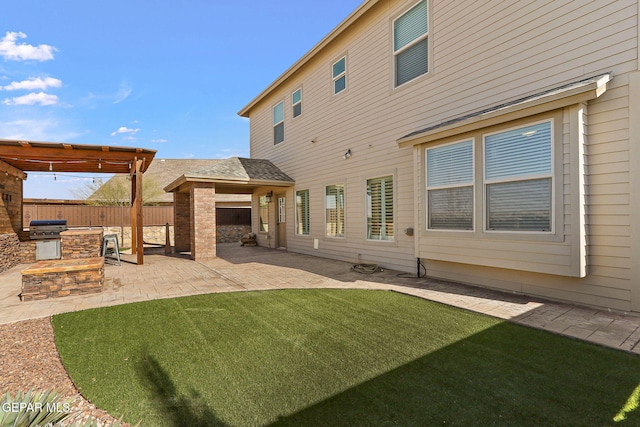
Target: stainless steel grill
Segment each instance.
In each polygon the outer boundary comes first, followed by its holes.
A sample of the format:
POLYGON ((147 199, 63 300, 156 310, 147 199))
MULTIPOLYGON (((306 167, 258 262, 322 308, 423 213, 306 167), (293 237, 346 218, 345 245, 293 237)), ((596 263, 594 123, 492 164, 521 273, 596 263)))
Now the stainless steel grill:
POLYGON ((52 239, 59 238, 61 232, 67 230, 67 220, 35 220, 30 222, 29 231, 30 239, 52 239))

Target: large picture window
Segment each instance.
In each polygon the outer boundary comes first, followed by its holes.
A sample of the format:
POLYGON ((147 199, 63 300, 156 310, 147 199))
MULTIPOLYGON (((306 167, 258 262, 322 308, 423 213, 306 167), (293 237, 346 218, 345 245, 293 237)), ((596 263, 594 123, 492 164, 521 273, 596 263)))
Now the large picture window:
POLYGON ((473 139, 460 142, 426 149, 427 202, 428 222, 428 229, 447 230, 473 230, 473 225, 474 199, 473 172, 473 139))
POLYGON ((309 190, 302 190, 300 191, 296 191, 296 215, 295 219, 296 223, 296 234, 301 235, 309 235, 310 231, 309 197, 309 190))
POLYGON ((345 237, 344 222, 344 185, 332 185, 325 188, 325 207, 326 211, 325 215, 326 227, 326 237, 345 237))
POLYGON ((552 231, 552 182, 553 178, 552 157, 552 123, 548 121, 484 136, 484 156, 486 203, 486 229, 501 231, 529 231, 548 232, 552 231))
POLYGON ((384 177, 367 180, 367 239, 391 241, 394 239, 394 217, 393 194, 393 176, 388 176, 384 177))
POLYGON ((428 72, 428 6, 426 0, 422 0, 408 11, 394 21, 393 28, 393 47, 395 66, 395 86, 399 86, 418 77, 428 72))

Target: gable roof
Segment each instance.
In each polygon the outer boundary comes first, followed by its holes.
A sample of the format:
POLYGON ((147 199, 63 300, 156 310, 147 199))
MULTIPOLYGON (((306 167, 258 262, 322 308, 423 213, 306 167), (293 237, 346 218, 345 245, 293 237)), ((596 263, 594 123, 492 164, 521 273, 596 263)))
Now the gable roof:
MULTIPOLYGON (((155 159, 149 166, 144 175, 146 182, 153 181, 160 190, 165 187, 178 177, 190 171, 210 167, 218 162, 222 161, 222 159, 155 159)), ((163 192, 163 193, 151 196, 146 202, 154 203, 173 202, 173 195, 169 193, 163 192)), ((128 179, 128 175, 115 175, 102 185, 113 185, 119 181, 123 181, 128 179)))
POLYGON ((164 190, 168 192, 176 190, 179 186, 187 182, 209 182, 245 186, 249 186, 247 188, 259 186, 291 186, 296 182, 283 172, 269 160, 233 157, 228 159, 221 159, 203 168, 184 173, 165 187, 164 190))
POLYGON ((365 0, 362 4, 355 9, 352 13, 339 24, 327 35, 302 57, 297 61, 265 89, 247 105, 241 109, 238 113, 241 117, 249 117, 250 110, 269 94, 306 64, 312 58, 338 37, 356 21, 376 4, 380 0, 365 0))

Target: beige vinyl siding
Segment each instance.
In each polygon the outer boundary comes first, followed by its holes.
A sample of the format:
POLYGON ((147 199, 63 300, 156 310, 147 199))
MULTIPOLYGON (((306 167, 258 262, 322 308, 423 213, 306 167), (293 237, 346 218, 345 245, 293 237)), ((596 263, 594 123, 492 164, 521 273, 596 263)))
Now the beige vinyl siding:
POLYGON ((395 140, 409 133, 456 117, 605 72, 612 72, 613 77, 604 96, 587 103, 584 116, 584 185, 577 180, 575 143, 571 141, 571 121, 568 107, 557 124, 561 129, 560 169, 555 179, 562 181, 557 199, 563 213, 558 222, 560 242, 531 241, 521 242, 511 239, 466 239, 448 236, 431 241, 441 257, 444 253, 456 262, 426 260, 430 276, 627 311, 631 306, 633 283, 630 230, 632 225, 629 150, 629 73, 638 69, 637 1, 579 1, 457 2, 429 0, 429 73, 395 89, 393 84, 392 21, 411 7, 416 1, 381 1, 250 110, 251 157, 269 159, 295 180, 297 185, 287 191, 288 250, 355 262, 374 262, 398 270, 415 271, 415 256, 420 247, 418 234, 425 229, 424 218, 416 213, 425 203, 424 188, 419 187, 425 165, 412 149, 398 149, 395 140), (394 176, 395 242, 366 241, 365 191, 366 179, 390 174, 394 176), (346 196, 345 239, 324 238, 324 185, 344 183, 346 196), (296 236, 294 232, 294 195, 297 188, 310 190, 310 236, 296 236), (272 140, 271 106, 279 99, 285 99, 285 142, 274 147, 272 140), (335 97, 332 93, 331 64, 347 54, 348 90, 335 97), (567 276, 567 265, 575 264, 576 251, 586 245, 587 276, 583 278, 567 276), (304 85, 304 113, 292 121, 290 93, 304 85), (538 265, 541 272, 522 271, 522 258, 538 265), (584 215, 580 213, 579 187, 584 188, 584 215), (413 238, 404 234, 406 227, 416 228, 413 238), (350 148, 354 156, 345 161, 341 157, 350 148), (580 242, 581 228, 586 229, 586 241, 580 242), (473 260, 495 266, 471 265, 473 260), (319 250, 313 249, 314 239, 318 239, 319 250))

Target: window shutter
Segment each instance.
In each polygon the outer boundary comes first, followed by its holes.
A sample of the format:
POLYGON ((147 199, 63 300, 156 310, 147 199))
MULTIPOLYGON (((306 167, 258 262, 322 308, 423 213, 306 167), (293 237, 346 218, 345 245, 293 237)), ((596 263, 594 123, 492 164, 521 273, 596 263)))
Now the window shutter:
POLYGON ((533 231, 551 231, 551 178, 510 182, 487 185, 487 216, 488 220, 487 229, 492 230, 533 231))
POLYGON ((367 238, 375 240, 393 240, 394 231, 393 208, 393 176, 384 177, 368 180, 367 185, 368 210, 367 214, 367 238))
POLYGON ((551 173, 552 162, 551 157, 551 122, 545 122, 504 132, 498 134, 490 135, 485 138, 485 156, 486 180, 491 180, 512 177, 545 174, 551 173))
POLYGON ((427 73, 428 69, 428 39, 424 39, 402 52, 396 55, 396 86, 399 86, 423 74, 427 73))
POLYGON ((310 191, 306 190, 296 192, 296 222, 297 220, 296 229, 296 233, 302 235, 309 235, 309 225, 310 221, 309 216, 309 192, 310 191))
POLYGON ((395 21, 394 28, 394 52, 409 44, 426 33, 428 32, 427 4, 426 0, 423 0, 395 21))
POLYGON ((344 237, 344 185, 341 185, 326 186, 326 235, 330 237, 344 237))
POLYGON ((426 151, 428 202, 428 229, 454 230, 473 230, 473 209, 474 205, 473 194, 473 139, 452 144, 431 148, 426 151))
POLYGON ((473 151, 472 140, 462 142, 429 149, 427 151, 427 185, 431 187, 436 186, 471 183, 473 179, 473 151))
POLYGON ((456 230, 473 230, 473 187, 469 186, 467 187, 458 187, 436 190, 431 190, 428 192, 429 216, 429 221, 428 228, 433 229, 456 230))
POLYGON ((273 124, 275 125, 283 121, 284 119, 284 103, 282 102, 278 104, 273 108, 273 124))

